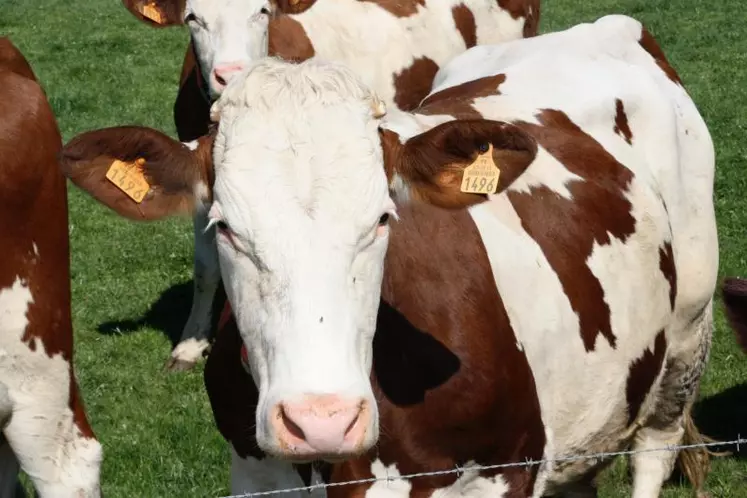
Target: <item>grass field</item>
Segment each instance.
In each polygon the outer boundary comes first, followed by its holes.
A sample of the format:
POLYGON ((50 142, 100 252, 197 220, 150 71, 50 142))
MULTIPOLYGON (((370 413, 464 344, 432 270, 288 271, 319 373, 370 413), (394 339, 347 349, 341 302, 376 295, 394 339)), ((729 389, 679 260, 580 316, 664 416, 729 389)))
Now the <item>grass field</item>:
MULTIPOLYGON (((191 224, 187 219, 141 224, 123 221, 71 186, 69 195, 76 367, 93 427, 104 446, 103 491, 107 497, 208 497, 228 494, 228 452, 214 425, 202 381, 202 366, 192 372, 167 375, 161 370, 171 348, 169 337, 179 333, 190 308, 192 259, 191 224)), ((172 113, 180 66, 189 34, 183 29, 156 30, 138 23, 116 0, 0 0, 0 35, 8 35, 24 52, 45 87, 66 141, 83 131, 106 126, 134 124, 153 126, 175 136, 172 113)), ((721 275, 747 275, 747 246, 744 242, 747 182, 747 32, 742 0, 701 1, 693 0, 544 0, 541 31, 560 29, 610 13, 626 13, 644 21, 658 39, 682 77, 710 127, 717 148, 716 200, 721 252, 721 275)), ((710 365, 704 380, 697 418, 704 432, 721 439, 747 433, 747 358, 737 350, 718 301, 715 338, 710 365)), ((714 497, 747 497, 747 450, 715 462, 707 485, 714 497)), ((603 476, 602 497, 631 496, 623 461, 618 462, 603 476)), ((669 485, 664 497, 689 497, 689 488, 669 485)))

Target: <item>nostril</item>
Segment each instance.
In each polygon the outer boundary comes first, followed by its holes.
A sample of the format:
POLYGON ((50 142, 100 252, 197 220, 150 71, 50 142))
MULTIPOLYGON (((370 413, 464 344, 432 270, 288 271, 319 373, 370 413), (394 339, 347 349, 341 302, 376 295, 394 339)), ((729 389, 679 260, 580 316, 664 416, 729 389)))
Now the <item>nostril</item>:
POLYGON ((360 409, 356 414, 353 419, 345 430, 344 437, 347 437, 350 432, 354 429, 361 417, 362 411, 364 410, 360 409))
POLYGON ((222 86, 226 86, 226 80, 222 75, 217 72, 214 73, 216 82, 222 86))
POLYGON ((298 439, 305 440, 305 435, 303 431, 299 425, 294 422, 286 412, 285 408, 281 406, 280 411, 280 416, 284 426, 289 433, 298 439))

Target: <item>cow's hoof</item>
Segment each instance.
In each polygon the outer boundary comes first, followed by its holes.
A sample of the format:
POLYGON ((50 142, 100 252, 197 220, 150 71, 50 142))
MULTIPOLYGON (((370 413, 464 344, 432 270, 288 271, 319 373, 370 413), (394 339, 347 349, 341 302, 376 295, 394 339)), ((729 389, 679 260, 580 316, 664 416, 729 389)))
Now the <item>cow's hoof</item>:
POLYGON ((196 365, 196 361, 190 361, 182 360, 178 358, 174 357, 170 357, 164 366, 164 370, 171 372, 181 372, 191 370, 196 365))

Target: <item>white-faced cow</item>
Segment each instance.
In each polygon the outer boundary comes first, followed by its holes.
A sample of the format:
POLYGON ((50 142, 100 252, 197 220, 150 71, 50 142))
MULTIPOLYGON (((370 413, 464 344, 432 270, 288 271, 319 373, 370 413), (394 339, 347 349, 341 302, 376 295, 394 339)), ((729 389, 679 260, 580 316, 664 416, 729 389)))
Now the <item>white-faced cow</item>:
POLYGON ((66 180, 59 170, 57 159, 62 143, 55 118, 44 93, 27 61, 9 39, 0 37, 0 243, 3 255, 0 259, 0 422, 2 426, 0 449, 0 497, 14 496, 19 466, 29 475, 34 486, 42 497, 99 497, 99 474, 102 452, 87 420, 73 370, 73 337, 71 317, 68 222, 66 180))
MULTIPOLYGON (((611 16, 558 33, 467 51, 441 71, 436 88, 415 111, 383 114, 378 96, 345 66, 317 60, 294 64, 271 58, 257 62, 230 84, 213 108, 218 130, 194 150, 152 129, 134 127, 97 130, 77 136, 63 150, 63 169, 73 182, 122 215, 139 208, 147 218, 190 212, 203 204, 216 228, 222 277, 239 332, 220 334, 205 369, 206 383, 219 429, 233 447, 232 493, 259 491, 303 483, 291 465, 315 460, 336 461, 325 478, 335 482, 362 477, 392 477, 416 472, 633 449, 634 498, 657 497, 678 453, 643 451, 700 439, 690 415, 710 347, 718 252, 712 195, 715 154, 707 126, 653 37, 634 18, 611 16), (136 205, 103 176, 115 160, 134 162, 131 173, 151 185, 143 201, 136 205)), ((604 462, 593 459, 330 488, 328 496, 453 496, 527 497, 592 487, 591 479, 604 462)), ((683 452, 685 472, 699 488, 707 471, 707 453, 683 452)))
MULTIPOLYGON (((378 94, 385 104, 407 110, 415 108, 429 92, 437 70, 456 55, 475 45, 491 44, 536 35, 540 12, 539 0, 338 0, 325 0, 321 2, 274 2, 270 0, 123 0, 124 4, 136 17, 153 26, 188 25, 191 35, 191 42, 184 60, 179 93, 174 108, 175 121, 180 141, 190 141, 208 133, 210 102, 221 93, 228 81, 254 60, 270 55, 293 61, 305 60, 313 56, 344 63, 378 94)), ((195 257, 194 262, 194 291, 191 311, 179 342, 172 354, 167 368, 179 370, 191 368, 209 345, 213 299, 220 284, 214 229, 208 228, 206 214, 198 210, 194 218, 195 257)), ((143 219, 136 211, 133 219, 143 219)))

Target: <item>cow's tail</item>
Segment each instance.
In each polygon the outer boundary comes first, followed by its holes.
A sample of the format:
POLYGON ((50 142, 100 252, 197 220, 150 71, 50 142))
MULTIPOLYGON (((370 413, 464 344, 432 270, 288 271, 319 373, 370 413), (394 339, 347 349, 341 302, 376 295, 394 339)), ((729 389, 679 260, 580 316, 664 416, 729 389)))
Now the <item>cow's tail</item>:
POLYGON ((711 457, 717 457, 726 456, 732 453, 727 451, 721 452, 714 451, 711 446, 704 446, 718 443, 718 441, 703 434, 699 431, 692 417, 692 406, 685 411, 683 423, 684 433, 682 444, 685 448, 681 450, 678 456, 678 463, 683 473, 690 482, 697 496, 703 496, 703 490, 706 478, 709 472, 711 457))

